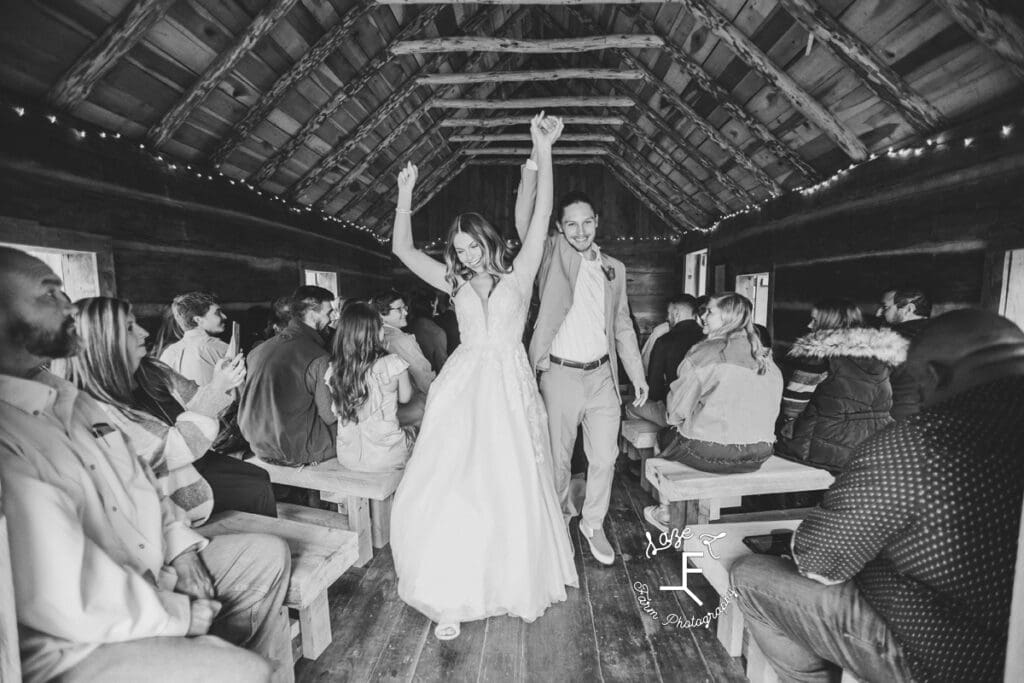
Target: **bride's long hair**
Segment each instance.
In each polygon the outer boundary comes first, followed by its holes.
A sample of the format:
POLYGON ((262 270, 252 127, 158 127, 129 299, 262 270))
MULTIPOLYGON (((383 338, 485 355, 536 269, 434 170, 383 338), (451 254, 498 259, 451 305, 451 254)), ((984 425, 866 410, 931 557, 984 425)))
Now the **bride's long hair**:
POLYGON ((474 271, 460 261, 455 251, 454 238, 460 232, 467 234, 479 244, 483 251, 482 261, 484 265, 483 272, 489 274, 493 281, 492 289, 496 286, 501 276, 511 271, 511 255, 505 243, 498 232, 480 213, 463 213, 455 218, 449 230, 444 255, 446 266, 445 278, 453 293, 466 281, 474 275, 474 271))

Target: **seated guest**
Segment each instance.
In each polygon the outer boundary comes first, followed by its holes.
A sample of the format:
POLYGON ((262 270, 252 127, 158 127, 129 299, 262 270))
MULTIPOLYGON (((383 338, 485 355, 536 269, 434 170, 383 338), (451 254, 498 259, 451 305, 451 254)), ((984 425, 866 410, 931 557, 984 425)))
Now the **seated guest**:
MULTIPOLYGON (((42 367, 52 359, 74 355, 77 345, 75 310, 61 290, 61 280, 42 262, 14 249, 0 248, 0 447, 0 468, 24 680, 33 683, 58 679, 67 681, 226 680, 269 681, 272 670, 266 658, 282 650, 276 639, 288 625, 281 622, 281 609, 289 583, 290 552, 282 539, 259 534, 229 534, 206 539, 192 530, 183 511, 155 488, 151 471, 110 425, 108 416, 92 397, 42 367), (224 642, 246 645, 250 652, 224 642)), ((275 662, 287 674, 291 662, 275 662)))
POLYGON ((276 517, 276 508, 269 476, 263 469, 209 449, 219 430, 218 418, 234 403, 234 391, 245 379, 245 367, 241 356, 216 361, 210 381, 201 387, 145 353, 148 333, 137 323, 128 302, 105 297, 85 298, 76 303, 76 324, 81 347, 77 356, 53 362, 53 371, 96 399, 114 427, 124 434, 129 447, 155 472, 159 488, 187 513, 194 526, 204 523, 212 512, 235 510, 276 517))
POLYGON ((166 348, 182 338, 183 332, 174 316, 173 310, 169 305, 163 310, 161 323, 152 346, 152 353, 158 358, 166 348))
POLYGON ((421 290, 410 297, 408 324, 406 328, 414 336, 424 355, 429 360, 432 370, 438 374, 448 357, 446 332, 431 318, 433 295, 429 290, 421 290))
MULTIPOLYGON (((911 342, 928 322, 931 315, 932 304, 922 290, 911 288, 902 288, 888 291, 883 294, 882 302, 877 312, 893 330, 911 342)), ((892 374, 893 403, 891 414, 897 422, 919 412, 922 397, 920 384, 904 367, 897 367, 892 374)))
POLYGON ((651 330, 641 349, 641 357, 645 373, 649 373, 649 367, 655 343, 672 328, 673 324, 672 319, 672 301, 668 306, 667 316, 666 320, 654 326, 651 330))
POLYGON ((392 290, 376 295, 370 303, 382 318, 385 347, 387 351, 400 357, 408 364, 408 369, 412 382, 414 394, 410 401, 400 406, 398 412, 399 421, 404 426, 419 426, 422 420, 427 393, 431 384, 436 376, 413 335, 402 332, 407 322, 408 307, 400 294, 392 290))
POLYGON ((764 555, 747 556, 733 564, 730 575, 746 625, 767 658, 783 680, 837 680, 841 668, 866 681, 1002 681, 1024 480, 1024 334, 1012 322, 988 312, 962 309, 937 318, 911 342, 907 363, 922 381, 924 400, 920 413, 883 431, 860 445, 821 503, 799 526, 792 541, 793 561, 764 555))
POLYGON ((238 422, 241 432, 257 456, 274 463, 294 466, 323 461, 335 456, 335 417, 331 409, 331 400, 324 378, 329 360, 329 355, 320 332, 328 324, 334 295, 328 289, 306 285, 297 288, 291 298, 290 308, 292 319, 280 333, 253 349, 248 356, 248 375, 239 399, 238 422))
POLYGON ((664 402, 667 396, 669 385, 676 380, 679 365, 690 349, 704 337, 703 328, 695 319, 697 300, 690 295, 684 294, 675 298, 670 302, 668 310, 670 329, 656 341, 651 352, 648 373, 649 396, 647 402, 656 401, 664 402))
POLYGON ((847 463, 854 448, 876 432, 891 424, 892 391, 889 380, 893 368, 905 361, 908 342, 894 331, 861 326, 862 315, 851 301, 821 302, 812 311, 812 333, 798 339, 787 356, 798 361, 805 360, 811 367, 824 364, 823 378, 814 389, 806 406, 792 422, 782 427, 776 449, 778 455, 805 464, 835 472, 841 471, 847 463), (817 320, 839 321, 840 325, 832 329, 817 329, 817 320))
POLYGON ((400 427, 397 416, 398 403, 410 401, 413 392, 407 363, 395 354, 389 354, 384 347, 381 318, 371 306, 355 302, 343 311, 335 341, 332 363, 326 377, 338 419, 337 454, 339 461, 347 468, 360 471, 385 471, 403 469, 409 457, 415 434, 414 427, 400 427))
POLYGON ((170 306, 174 317, 183 332, 181 339, 163 349, 159 356, 160 360, 181 375, 201 386, 211 381, 215 364, 227 355, 228 345, 217 336, 224 332, 227 319, 216 297, 204 292, 190 292, 175 297, 170 306))
MULTIPOLYGON (((707 338, 694 346, 679 366, 678 377, 671 385, 667 401, 666 424, 672 427, 659 433, 660 457, 676 461, 703 471, 721 473, 749 472, 756 470, 772 455, 775 425, 782 393, 782 374, 771 358, 771 351, 763 347, 754 328, 751 301, 738 293, 728 292, 710 297, 704 320, 704 328, 707 338)), ((656 526, 668 525, 668 508, 651 506, 644 510, 645 518, 656 526)))
POLYGON ((458 322, 456 314, 451 304, 450 298, 447 294, 439 293, 435 295, 434 306, 435 313, 432 319, 445 331, 447 342, 447 355, 451 356, 459 345, 461 340, 458 322))

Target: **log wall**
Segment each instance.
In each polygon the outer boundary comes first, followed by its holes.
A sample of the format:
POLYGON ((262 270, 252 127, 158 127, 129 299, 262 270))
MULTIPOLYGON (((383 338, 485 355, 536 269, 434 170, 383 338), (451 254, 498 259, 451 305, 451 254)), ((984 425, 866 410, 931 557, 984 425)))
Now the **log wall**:
POLYGON ((378 245, 364 234, 308 216, 298 215, 221 179, 206 182, 162 166, 125 143, 78 141, 66 128, 17 122, 0 133, 0 242, 97 252, 101 292, 131 300, 151 332, 162 307, 178 292, 201 289, 215 292, 235 314, 285 295, 302 282, 304 268, 338 272, 339 292, 344 296, 362 296, 390 282, 390 257, 385 246, 378 245))
POLYGON ((1019 116, 1008 120, 1014 124, 1010 135, 999 134, 1006 117, 986 120, 949 133, 945 146, 930 148, 919 155, 881 159, 860 167, 827 189, 807 197, 789 195, 755 214, 731 219, 710 235, 686 237, 681 244, 678 268, 683 269, 683 254, 704 247, 709 247, 709 291, 715 291, 715 268, 724 268, 725 289, 732 289, 739 273, 772 272, 770 325, 777 341, 789 342, 804 332, 813 302, 826 297, 846 297, 858 303, 866 314, 873 314, 882 291, 899 286, 918 286, 930 295, 938 311, 974 305, 996 310, 1004 252, 1024 246, 1024 145, 1019 116), (965 146, 962 137, 973 133, 978 136, 965 146))

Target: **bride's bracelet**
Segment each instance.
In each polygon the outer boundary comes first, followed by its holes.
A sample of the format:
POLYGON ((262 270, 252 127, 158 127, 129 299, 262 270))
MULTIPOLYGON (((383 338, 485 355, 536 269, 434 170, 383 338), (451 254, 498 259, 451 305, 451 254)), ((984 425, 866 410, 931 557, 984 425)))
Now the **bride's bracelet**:
POLYGON ((397 208, 396 207, 395 212, 399 214, 411 214, 411 210, 407 209, 403 209, 397 208))

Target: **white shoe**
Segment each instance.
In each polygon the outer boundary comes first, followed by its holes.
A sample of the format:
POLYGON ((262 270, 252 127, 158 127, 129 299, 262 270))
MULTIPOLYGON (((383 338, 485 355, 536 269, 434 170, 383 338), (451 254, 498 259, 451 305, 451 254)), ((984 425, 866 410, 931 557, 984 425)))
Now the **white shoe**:
POLYGON ((595 529, 591 528, 585 521, 581 519, 579 526, 580 531, 588 541, 593 556, 601 563, 607 565, 613 564, 615 559, 615 554, 602 528, 595 529))
POLYGON ((669 512, 667 508, 662 506, 646 506, 643 511, 644 518, 647 522, 664 533, 668 533, 669 519, 669 512))

